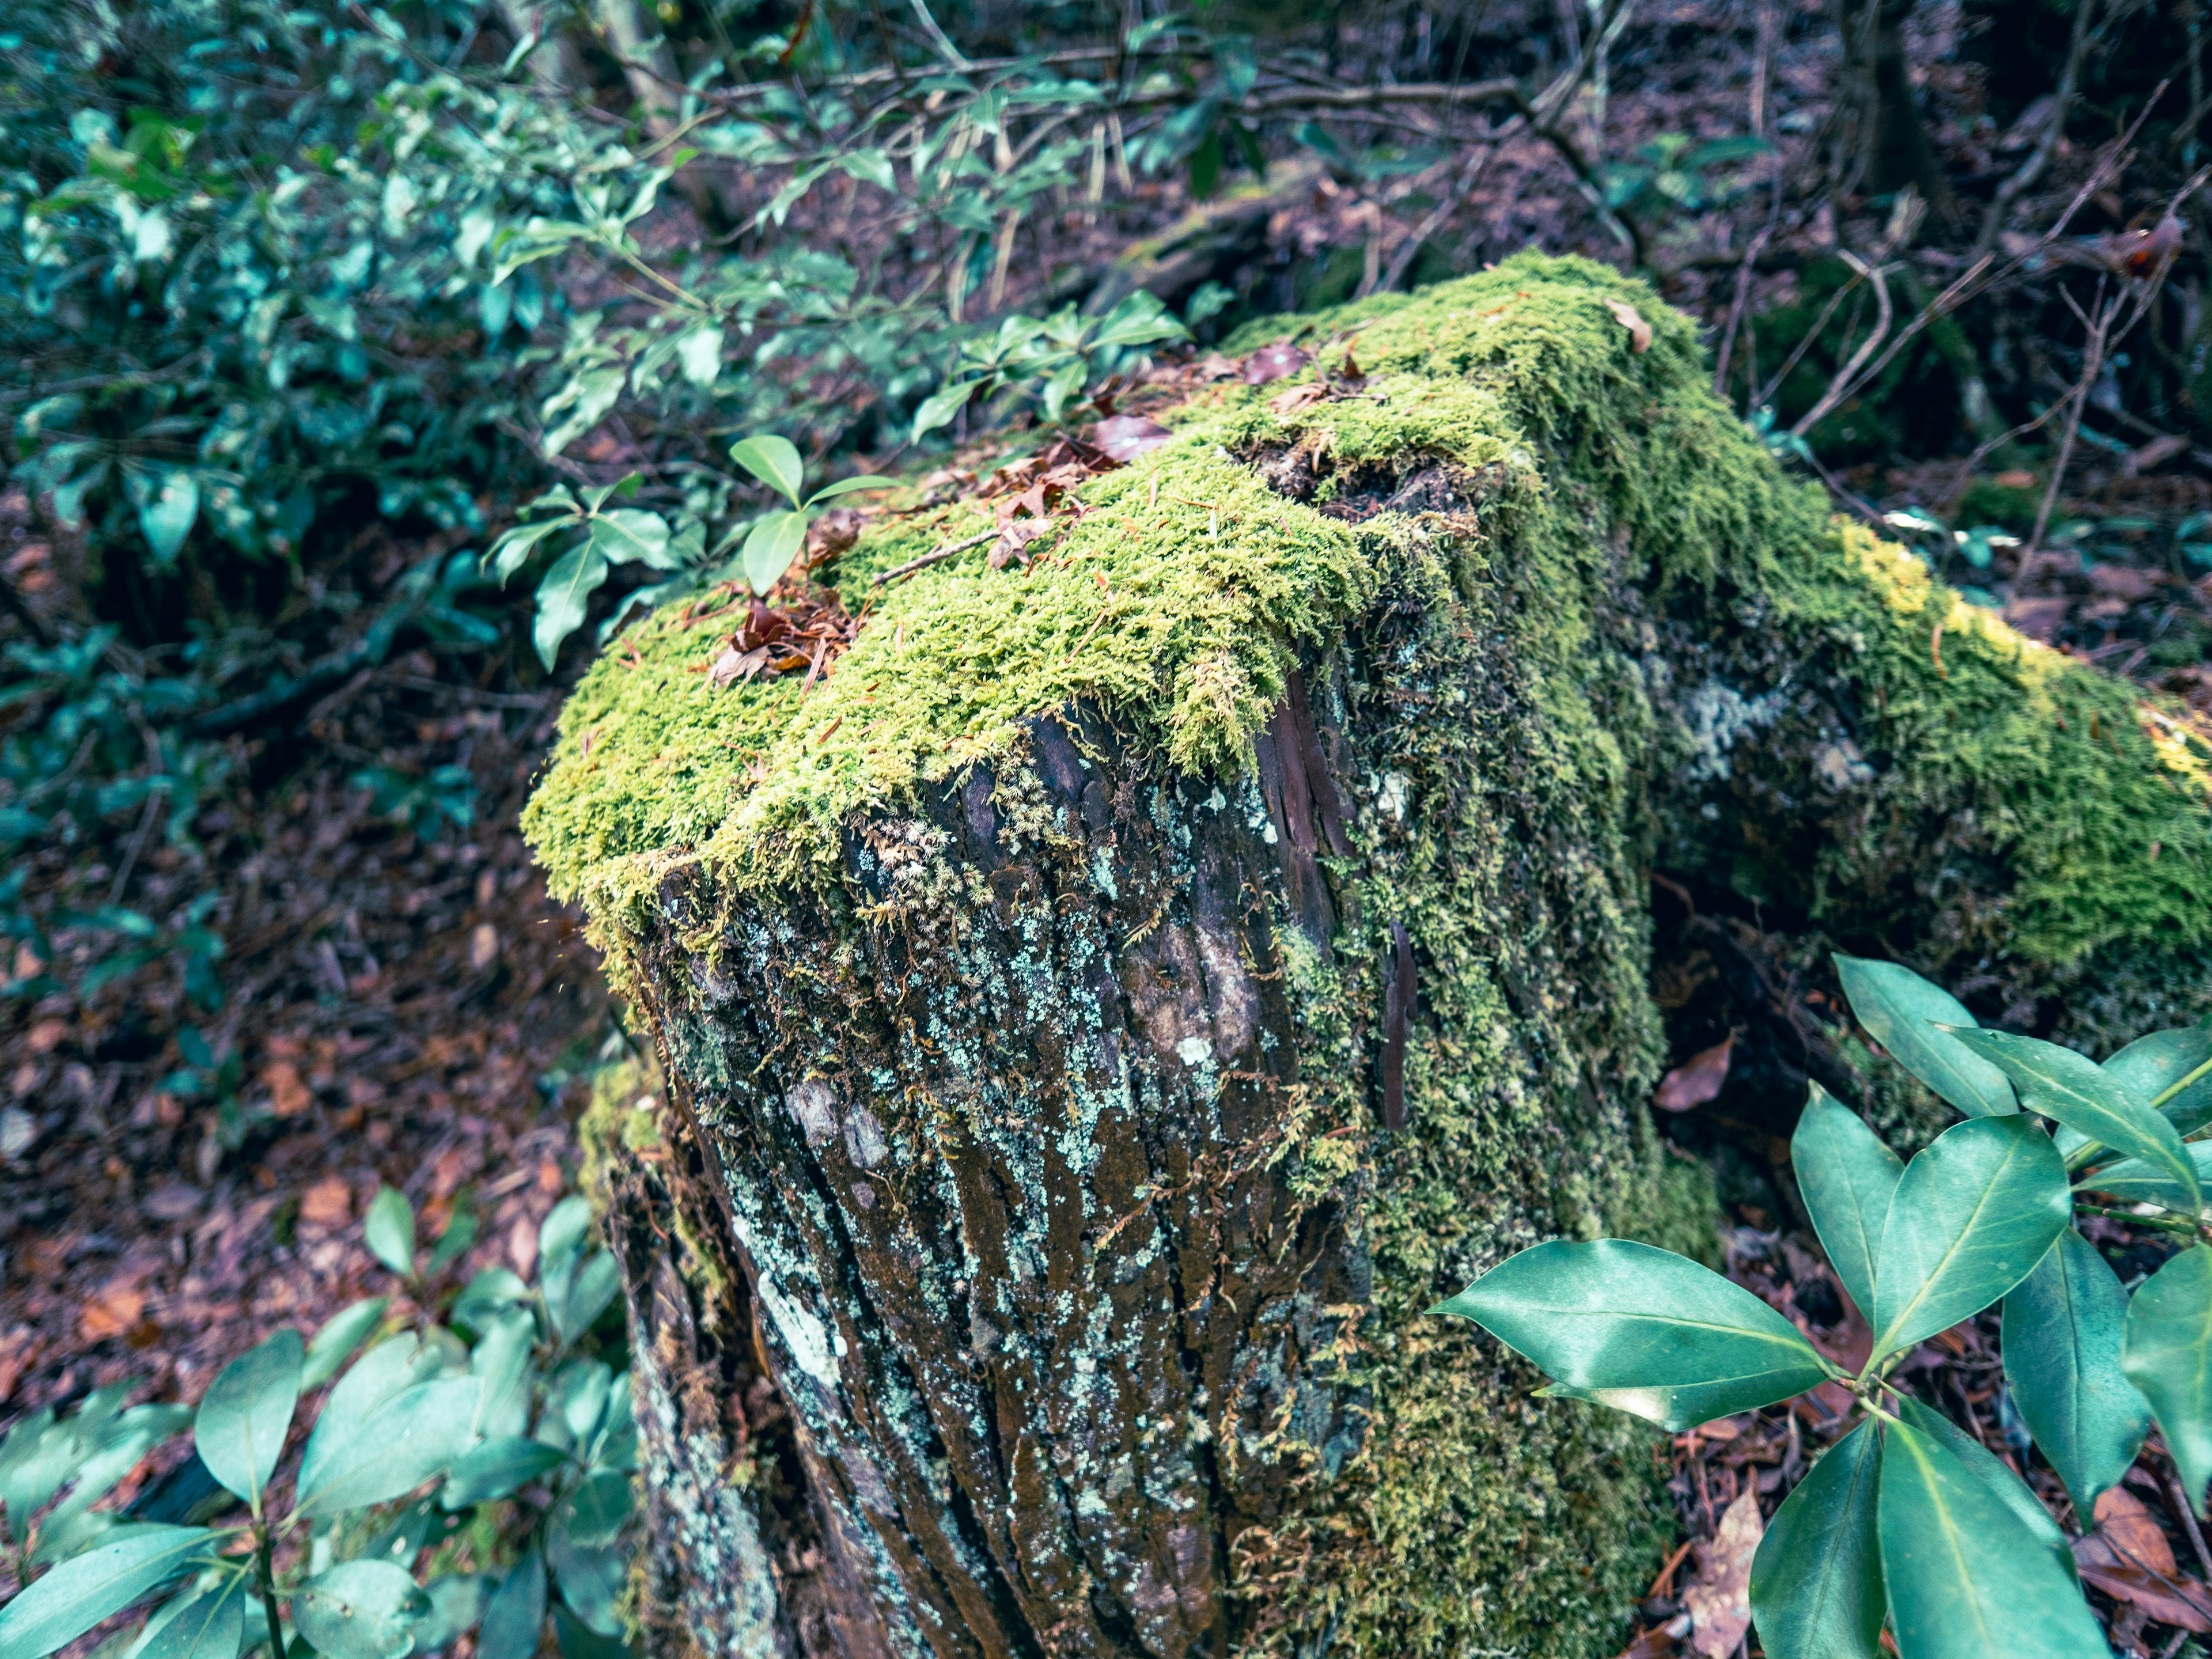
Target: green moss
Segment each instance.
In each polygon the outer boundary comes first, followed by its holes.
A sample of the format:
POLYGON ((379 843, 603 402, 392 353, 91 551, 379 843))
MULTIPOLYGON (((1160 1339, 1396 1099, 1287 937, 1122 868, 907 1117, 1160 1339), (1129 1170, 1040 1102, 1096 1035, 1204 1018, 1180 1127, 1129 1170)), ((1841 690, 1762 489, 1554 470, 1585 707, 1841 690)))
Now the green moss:
MULTIPOLYGON (((793 1061, 721 1036, 690 964, 720 950, 781 951, 794 909, 855 926, 838 834, 855 817, 896 812, 979 763, 997 769, 999 809, 1051 855, 1049 812, 1021 793, 1030 717, 1087 699, 1152 763, 1236 787, 1296 655, 1365 664, 1340 715, 1356 855, 1335 871, 1344 906, 1334 947, 1287 961, 1307 1080, 1271 1127, 1294 1197, 1337 1205, 1373 1259, 1374 1290, 1338 1346, 1368 1427, 1356 1452, 1325 1454, 1284 1426, 1219 1450, 1290 1469, 1297 1501, 1236 1544, 1249 1651, 1409 1655, 1611 1653, 1666 1521, 1640 1428, 1527 1396, 1534 1377, 1473 1334, 1422 1311, 1508 1252, 1549 1234, 1624 1231, 1709 1253, 1710 1182, 1661 1152, 1641 1108, 1661 1069, 1640 868, 1650 808, 1699 751, 1669 700, 1650 617, 1702 630, 1679 660, 1766 650, 1770 686, 1808 682, 1857 708, 1875 769, 1808 866, 1754 872, 1800 891, 1814 914, 1850 923, 1910 887, 1946 948, 2067 966, 2114 951, 2161 957, 2212 945, 2205 765, 2153 707, 1937 587, 1911 557, 1830 518, 1818 490, 1790 483, 1712 394, 1691 323, 1602 266, 1523 255, 1479 277, 1313 319, 1325 360, 1350 349, 1368 374, 1361 395, 1273 413, 1277 386, 1211 388, 1172 416, 1174 442, 1080 491, 1084 514, 1027 572, 984 572, 980 550, 878 591, 869 577, 987 522, 963 505, 882 522, 842 562, 841 592, 868 620, 833 678, 802 694, 797 678, 716 691, 701 673, 727 622, 664 611, 593 669, 564 714, 557 757, 525 822, 559 894, 586 899, 615 975, 637 987, 687 1077, 713 1091, 748 1090, 743 1067, 831 1063, 868 988, 816 957, 828 994, 787 1014, 793 1061), (1419 1036, 1407 1060, 1410 1133, 1379 1134, 1368 1089, 1390 921, 1405 921, 1421 950, 1419 1036), (1267 479, 1294 459, 1323 481, 1316 501, 1387 493, 1430 460, 1445 464, 1456 500, 1442 519, 1389 513, 1356 526, 1278 494, 1267 479), (720 926, 659 896, 676 866, 744 923, 720 926), (1607 301, 1634 305, 1654 334, 1641 354, 1607 301)), ((975 1036, 954 945, 904 912, 921 942, 934 1042, 975 1036)), ((981 1146, 1012 1132, 982 1117, 963 1127, 981 1146)), ((945 869, 940 908, 967 902, 945 869)), ((809 1279, 794 1248, 786 1290, 809 1279)))

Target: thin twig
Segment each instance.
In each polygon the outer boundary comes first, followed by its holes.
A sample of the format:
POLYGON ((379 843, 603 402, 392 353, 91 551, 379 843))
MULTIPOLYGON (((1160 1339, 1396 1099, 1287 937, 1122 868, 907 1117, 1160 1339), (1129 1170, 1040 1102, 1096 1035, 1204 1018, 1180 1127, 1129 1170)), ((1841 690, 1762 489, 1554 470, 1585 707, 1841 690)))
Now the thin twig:
POLYGON ((873 585, 878 586, 904 576, 995 538, 1000 532, 995 527, 963 540, 941 547, 899 566, 877 574, 872 580, 873 585))
POLYGON ((1870 265, 1846 250, 1838 252, 1838 258, 1873 286, 1877 305, 1877 317, 1873 331, 1834 377, 1818 403, 1790 428, 1795 435, 1801 437, 1845 399, 1857 374, 1887 335, 1893 319, 1892 304, 1879 259, 1870 265))

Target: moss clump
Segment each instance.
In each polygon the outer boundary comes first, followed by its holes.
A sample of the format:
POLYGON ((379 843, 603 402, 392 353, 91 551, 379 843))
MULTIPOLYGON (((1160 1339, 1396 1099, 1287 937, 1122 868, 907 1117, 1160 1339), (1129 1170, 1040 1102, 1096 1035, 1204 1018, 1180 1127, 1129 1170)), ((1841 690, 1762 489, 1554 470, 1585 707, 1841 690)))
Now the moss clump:
MULTIPOLYGON (((1271 1096, 1253 1133, 1297 1206, 1336 1213, 1373 1282, 1330 1305, 1328 1396, 1364 1429, 1316 1437, 1291 1395, 1277 1423, 1210 1426, 1223 1481, 1279 1469, 1288 1496, 1236 1539, 1236 1624, 1243 1651, 1595 1656, 1613 1650, 1663 1516, 1635 1425, 1525 1397, 1534 1379, 1484 1342, 1421 1311, 1511 1250, 1552 1233, 1635 1232, 1694 1251, 1711 1194, 1658 1149, 1642 1110, 1662 1057, 1646 972, 1642 861, 1717 810, 1733 765, 1775 744, 1779 816, 1820 805, 1819 839, 1802 860, 1744 840, 1730 856, 1842 926, 1925 908, 1937 946, 2065 968, 2118 950, 2166 955, 2212 946, 2205 762, 2155 708, 1959 601, 1907 556, 1828 517, 1818 491, 1789 483, 1711 392, 1691 324, 1601 266, 1522 256, 1481 276, 1316 319, 1323 354, 1356 350, 1363 393, 1275 413, 1271 388, 1212 388, 1173 415, 1174 442, 1079 491, 1083 511, 1027 573, 983 573, 979 551, 877 592, 868 578, 982 522, 958 505, 878 525, 840 569, 847 605, 874 606, 834 678, 714 690, 702 672, 723 624, 664 611, 586 677, 526 826, 560 894, 585 898, 615 975, 641 998, 720 1137, 766 1301, 823 1397, 894 1343, 877 1310, 912 1291, 917 1328, 981 1305, 942 1206, 1006 1203, 1037 1241, 1016 1282, 1050 1271, 1085 1296, 1096 1262, 1050 1245, 1048 1169, 1090 1170, 1103 1107, 1060 1104, 1012 1008, 1048 1006, 1066 1030, 1121 1030, 1112 978, 1152 928, 1182 927, 1193 872, 1131 935, 1110 864, 1091 872, 1085 817, 1041 783, 1031 720, 1079 703, 1112 726, 1146 803, 1125 831, 1173 853, 1222 813, 1259 812, 1253 744, 1302 657, 1336 731, 1352 855, 1330 862, 1335 937, 1248 977, 1282 983, 1303 1080, 1271 1096), (1406 1065, 1407 1132, 1383 1134, 1370 1096, 1394 921, 1419 950, 1419 1012, 1406 1065), (863 1306, 830 1237, 865 1240, 889 1279, 863 1306), (1810 761, 1832 729, 1863 749, 1826 796, 1810 761), (876 1104, 831 1128, 830 1077, 876 1104), (974 942, 1007 915, 1028 931, 993 961, 974 942), (1643 354, 1607 305, 1623 301, 1653 326, 1643 354), (1054 901, 1030 914, 1015 855, 1054 901)), ((964 1433, 904 1394, 878 1437, 908 1436, 921 1468, 964 1433)), ((1068 1327, 1042 1346, 1037 1376, 1078 1350, 1102 1378, 1133 1358, 1068 1327)), ((1181 1100, 1188 1059, 1144 1072, 1146 1114, 1181 1100)), ((1076 1463, 1076 1516, 1136 1501, 1076 1463)), ((999 1305, 985 1334, 1009 1365, 1018 1326, 999 1305)), ((1297 929, 1255 886, 1251 908, 1279 939, 1297 929)))

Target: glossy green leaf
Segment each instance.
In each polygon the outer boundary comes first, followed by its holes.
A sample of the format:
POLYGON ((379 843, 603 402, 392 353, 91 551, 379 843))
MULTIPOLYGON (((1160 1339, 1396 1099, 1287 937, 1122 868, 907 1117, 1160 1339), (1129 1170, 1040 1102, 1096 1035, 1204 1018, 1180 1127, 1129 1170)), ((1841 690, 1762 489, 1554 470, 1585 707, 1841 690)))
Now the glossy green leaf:
POLYGON ((1979 1440, 1966 1432, 1941 1413, 1908 1395, 1892 1398, 1889 1405, 1905 1423, 1936 1442, 1962 1467, 1981 1481, 1995 1499, 2009 1510, 2027 1532, 2070 1577, 2073 1559, 2066 1536, 2043 1504, 2016 1473, 1987 1449, 1979 1440))
POLYGON ((720 375, 724 343, 724 331, 719 326, 702 325, 689 331, 677 341, 676 352, 685 380, 702 390, 711 389, 720 375))
POLYGON ((337 1659, 398 1659, 414 1646, 413 1626, 430 1610, 430 1600, 405 1570, 388 1560, 357 1559, 338 1564, 309 1580, 291 1599, 292 1617, 298 1632, 319 1652, 337 1659))
POLYGON ((915 442, 930 431, 951 423, 978 392, 991 383, 988 378, 968 380, 946 386, 926 399, 916 409, 909 440, 915 442))
POLYGON ((671 530, 660 515, 638 508, 616 508, 595 514, 588 523, 593 543, 611 564, 641 562, 657 569, 672 569, 678 562, 671 552, 671 530))
POLYGON ((181 550, 200 510, 200 490, 198 478, 186 468, 166 465, 149 465, 125 461, 126 488, 156 563, 166 566, 173 562, 181 550))
POLYGON ((532 1659, 537 1650, 544 1622, 546 1604, 545 1568, 540 1553, 533 1548, 524 1555, 489 1595, 479 1627, 477 1652, 479 1659, 532 1659))
POLYGON ((579 1265, 565 1296, 554 1313, 556 1334, 561 1346, 565 1346, 579 1339, 612 1302, 622 1288, 619 1268, 610 1253, 603 1249, 593 1252, 579 1265))
POLYGON ((456 1201, 447 1222, 424 1266, 425 1277, 434 1276, 464 1254, 476 1241, 479 1225, 478 1216, 473 1206, 465 1196, 456 1201))
POLYGON ((774 434, 755 435, 733 444, 729 452, 731 459, 760 481, 776 489, 796 508, 800 504, 800 491, 803 481, 803 464, 798 449, 787 440, 774 434))
POLYGON ((413 1279, 416 1242, 416 1221, 412 1206, 401 1192, 388 1187, 380 1187, 368 1210, 364 1224, 364 1239, 373 1255, 387 1267, 406 1279, 413 1279))
POLYGON ((305 1517, 325 1516, 398 1498, 446 1470, 465 1449, 481 1383, 473 1376, 418 1383, 383 1401, 362 1424, 358 1431, 318 1464, 313 1485, 303 1469, 295 1514, 305 1517))
POLYGON ((1879 1483, 1879 1531, 1883 1572, 1894 1634, 1904 1659, 2110 1659, 2101 1634, 2073 1578, 2006 1504, 1942 1443, 1915 1426, 1899 1421, 1885 1431, 1879 1483))
POLYGON ((504 532, 494 544, 488 557, 496 580, 503 586, 526 562, 538 545, 556 531, 574 527, 578 521, 574 517, 563 517, 515 526, 504 532))
POLYGON ((2116 1150, 2167 1170, 2191 1196, 2192 1213, 2199 1200, 2196 1171, 2171 1121, 2130 1092, 2119 1078, 2070 1048, 2004 1031, 1961 1030, 1953 1035, 2008 1073, 2026 1107, 2116 1150))
POLYGON ((1937 1026, 1972 1027, 1976 1024, 1970 1012, 1947 992, 1900 964, 1856 958, 1837 953, 1833 957, 1855 1017, 1892 1056, 1945 1101, 1969 1116, 2003 1115, 2018 1110, 2013 1091, 2003 1073, 1937 1026))
POLYGON ((462 1572, 435 1578, 424 1587, 431 1608, 414 1627, 412 1633, 416 1651, 427 1653, 444 1649, 482 1619, 493 1581, 487 1574, 462 1572))
POLYGON ((537 592, 532 641, 541 661, 549 672, 552 670, 562 642, 583 623, 590 595, 604 582, 608 572, 607 561, 592 539, 586 538, 560 558, 544 577, 537 592))
POLYGON ((230 1571, 214 1583, 173 1600, 153 1614, 126 1655, 126 1659, 237 1659, 244 1636, 246 1603, 253 1587, 250 1572, 230 1571))
POLYGON ((585 1476, 564 1498, 556 1511, 556 1523, 573 1541, 586 1547, 601 1547, 612 1543, 634 1510, 632 1486, 627 1473, 611 1469, 598 1469, 585 1476))
POLYGON ((1520 1252, 1431 1311, 1470 1318, 1560 1382, 1615 1407, 1676 1429, 1788 1397, 1819 1383, 1832 1373, 1813 1348, 1784 1317, 1751 1292, 1680 1255, 1631 1241, 1608 1240, 1590 1243, 1552 1242, 1520 1252))
POLYGON ((620 1633, 623 1626, 617 1607, 624 1585, 628 1565, 625 1553, 617 1547, 587 1546, 569 1536, 557 1523, 548 1529, 545 1554, 563 1601, 589 1629, 600 1635, 611 1636, 620 1633))
POLYGON ((2063 1162, 2047 1134, 2031 1119, 2015 1115, 1975 1119, 1954 1126, 1910 1162, 1894 1193, 1883 1230, 1871 1323, 1877 1333, 1872 1351, 1875 1358, 1910 1346, 1998 1300, 2033 1268, 2071 1218, 2070 1194, 2063 1162))
POLYGON ((227 1365, 209 1388, 195 1419, 195 1443, 202 1462, 218 1482, 259 1513, 262 1496, 281 1456, 301 1387, 304 1349, 297 1333, 286 1328, 227 1365))
MULTIPOLYGON (((2137 1099, 2150 1103, 2185 1080, 2212 1058, 2212 1025, 2201 1024, 2151 1033, 2130 1043, 2103 1062, 2103 1069, 2137 1099)), ((2157 1107, 2184 1137, 2212 1122, 2212 1073, 2197 1079, 2157 1107)))
POLYGON ((1871 1310, 1881 1239, 1891 1198, 1905 1170, 1905 1163, 1855 1114, 1814 1083, 1791 1142, 1791 1164, 1820 1240, 1844 1288, 1863 1314, 1871 1310))
POLYGON ((901 481, 887 476, 869 474, 849 477, 826 486, 809 498, 806 505, 810 507, 821 502, 848 494, 897 487, 901 481))
POLYGON ((1869 1419, 1824 1453, 1768 1522, 1753 1560, 1748 1591, 1753 1621, 1765 1652, 1778 1659, 1878 1659, 1885 1605, 1876 1525, 1880 1440, 1869 1419))
POLYGON ((754 526, 742 547, 741 565, 748 582, 757 594, 765 596, 790 567, 804 543, 808 522, 806 514, 796 510, 769 514, 754 526))
POLYGON ((135 1602, 204 1557, 218 1534, 201 1528, 136 1525, 115 1529, 122 1535, 57 1565, 0 1607, 0 1654, 9 1659, 40 1659, 135 1602))
MULTIPOLYGON (((2076 1177, 2075 1185, 2081 1190, 2103 1194, 2124 1203, 2150 1203, 2186 1215, 2191 1194, 2162 1164, 2154 1164, 2139 1158, 2128 1158, 2102 1164, 2076 1177)), ((2186 1143, 2184 1149, 2197 1173, 2200 1196, 2207 1186, 2212 1186, 2212 1140, 2186 1143)))
POLYGON ((2080 1516, 2091 1516, 2097 1496, 2118 1482, 2132 1462, 2150 1425, 2148 1405, 2121 1369, 2121 1350, 2129 1300, 2112 1269, 2088 1241, 2069 1227, 2036 1266, 2003 1299, 2002 1355, 2015 1405, 2043 1453, 2064 1481, 2080 1516))
POLYGON ((2208 1480, 2212 1480, 2212 1248, 2199 1243, 2173 1256, 2136 1291, 2127 1310, 2121 1364, 2126 1376, 2148 1402, 2191 1502, 2203 1514, 2208 1480))
POLYGON ((562 1449, 516 1435, 488 1441, 466 1453, 453 1464, 440 1500, 451 1511, 506 1496, 568 1461, 562 1449))
POLYGON ((325 1402, 304 1450, 298 1476, 299 1490, 313 1490, 324 1478, 323 1473, 380 1407, 406 1389, 434 1377, 442 1367, 442 1357, 411 1333, 401 1333, 373 1346, 341 1377, 325 1402))
POLYGON ((390 1297, 378 1297, 353 1303, 327 1321, 307 1346, 300 1376, 301 1389, 312 1389, 328 1381, 380 1323, 390 1297))

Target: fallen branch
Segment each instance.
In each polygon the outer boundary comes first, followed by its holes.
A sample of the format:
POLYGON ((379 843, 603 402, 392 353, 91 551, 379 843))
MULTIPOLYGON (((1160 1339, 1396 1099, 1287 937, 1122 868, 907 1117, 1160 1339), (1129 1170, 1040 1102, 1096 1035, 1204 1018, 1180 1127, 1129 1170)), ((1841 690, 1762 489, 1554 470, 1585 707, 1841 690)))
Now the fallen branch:
POLYGON ((903 577, 960 553, 995 539, 1000 532, 994 527, 962 541, 945 545, 876 575, 872 579, 872 585, 879 586, 891 580, 903 577))

